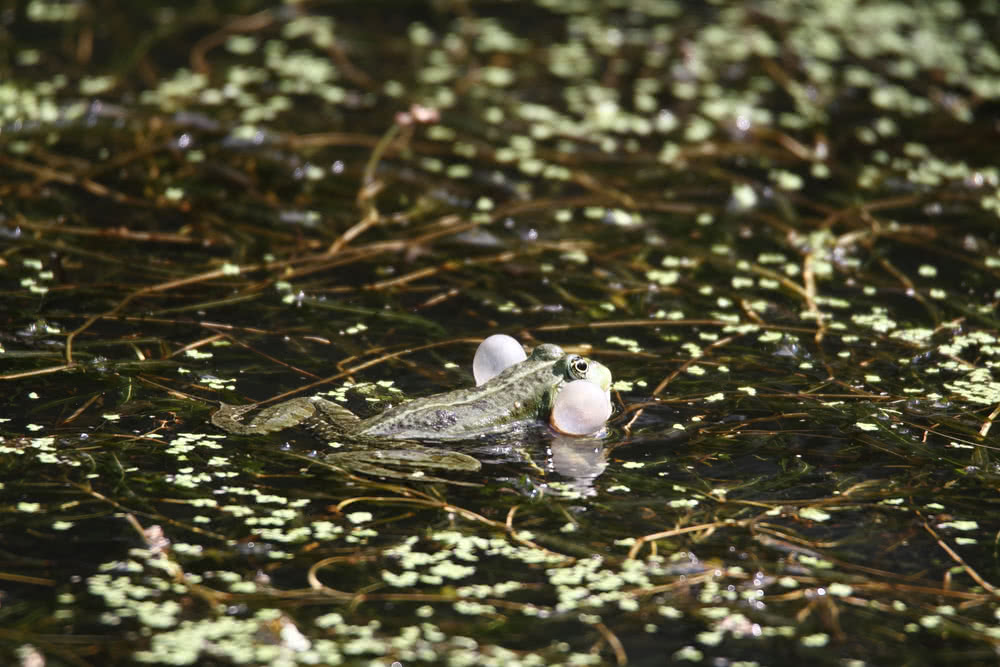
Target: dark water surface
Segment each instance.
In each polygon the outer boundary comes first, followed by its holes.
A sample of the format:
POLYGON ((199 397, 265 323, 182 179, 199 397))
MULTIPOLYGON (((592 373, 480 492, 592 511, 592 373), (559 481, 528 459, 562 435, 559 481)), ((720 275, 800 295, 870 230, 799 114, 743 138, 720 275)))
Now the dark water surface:
POLYGON ((0 642, 0 664, 26 665, 783 665, 996 664, 1000 642, 1000 466, 1000 163, 1000 3, 787 1, 698 5, 658 0, 495 2, 123 2, 34 0, 0 8, 0 642), (225 435, 207 421, 217 404, 339 391, 359 413, 374 411, 369 393, 422 395, 470 385, 475 344, 499 330, 533 346, 547 341, 597 358, 614 372, 616 412, 602 440, 559 438, 541 428, 511 443, 460 443, 484 468, 439 482, 354 476, 323 462, 332 447, 297 429, 258 438, 225 435))

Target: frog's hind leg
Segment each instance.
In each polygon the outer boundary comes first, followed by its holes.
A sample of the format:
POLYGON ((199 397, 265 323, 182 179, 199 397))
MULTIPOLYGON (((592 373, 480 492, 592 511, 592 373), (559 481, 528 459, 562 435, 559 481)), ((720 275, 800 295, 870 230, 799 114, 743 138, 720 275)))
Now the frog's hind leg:
POLYGON ((341 466, 353 472, 375 476, 432 482, 449 481, 425 474, 422 469, 473 472, 481 470, 481 463, 473 457, 450 450, 424 447, 415 443, 406 443, 410 446, 406 449, 396 449, 347 452, 332 454, 325 457, 328 462, 341 466), (399 470, 386 467, 392 465, 403 469, 399 470))
POLYGON ((212 415, 211 420, 214 425, 228 432, 243 435, 266 434, 297 426, 315 415, 316 408, 309 398, 297 398, 263 409, 244 424, 242 416, 256 408, 258 404, 252 404, 240 406, 223 403, 219 410, 212 415))
POLYGON ((330 441, 335 440, 339 437, 353 432, 360 421, 359 417, 343 406, 332 401, 317 397, 310 399, 316 412, 303 421, 302 426, 310 430, 318 439, 330 441))
POLYGON ((415 468, 424 468, 475 472, 481 470, 481 462, 474 457, 451 450, 412 445, 406 449, 400 449, 384 450, 372 453, 377 457, 399 465, 415 468))

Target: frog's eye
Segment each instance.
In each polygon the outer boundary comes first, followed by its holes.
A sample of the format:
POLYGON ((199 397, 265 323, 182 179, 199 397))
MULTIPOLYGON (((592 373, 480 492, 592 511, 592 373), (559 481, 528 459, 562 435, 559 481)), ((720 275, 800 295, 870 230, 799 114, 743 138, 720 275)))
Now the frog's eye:
POLYGON ((589 368, 589 364, 587 360, 581 357, 578 357, 571 361, 571 367, 575 374, 580 377, 585 376, 589 368))

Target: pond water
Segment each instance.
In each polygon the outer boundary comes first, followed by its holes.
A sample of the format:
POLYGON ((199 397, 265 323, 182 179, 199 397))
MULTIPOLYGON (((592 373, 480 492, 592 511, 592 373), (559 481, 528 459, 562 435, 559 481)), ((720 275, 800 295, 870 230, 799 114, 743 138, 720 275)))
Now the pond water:
POLYGON ((1000 646, 1000 423, 1000 121, 1000 3, 767 0, 692 6, 670 0, 463 2, 261 2, 251 0, 145 3, 33 0, 0 12, 0 423, 0 663, 22 665, 781 665, 995 664, 1000 646), (612 369, 614 413, 602 438, 561 438, 544 427, 501 441, 448 443, 483 462, 481 471, 387 478, 346 471, 324 458, 338 448, 299 429, 258 436, 229 436, 208 421, 217 405, 323 395, 367 415, 401 399, 470 386, 477 342, 496 332, 585 354, 612 369))

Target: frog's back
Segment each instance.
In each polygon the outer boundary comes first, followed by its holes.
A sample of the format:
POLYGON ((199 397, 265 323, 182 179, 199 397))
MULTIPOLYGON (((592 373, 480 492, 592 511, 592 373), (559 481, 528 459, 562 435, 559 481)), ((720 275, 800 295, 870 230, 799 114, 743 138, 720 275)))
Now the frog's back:
POLYGON ((554 362, 562 356, 562 350, 556 346, 543 346, 550 349, 543 350, 525 361, 510 367, 482 386, 411 400, 359 423, 355 432, 361 435, 402 439, 447 440, 470 438, 510 429, 515 423, 538 419, 549 412, 552 393, 563 379, 554 362))

